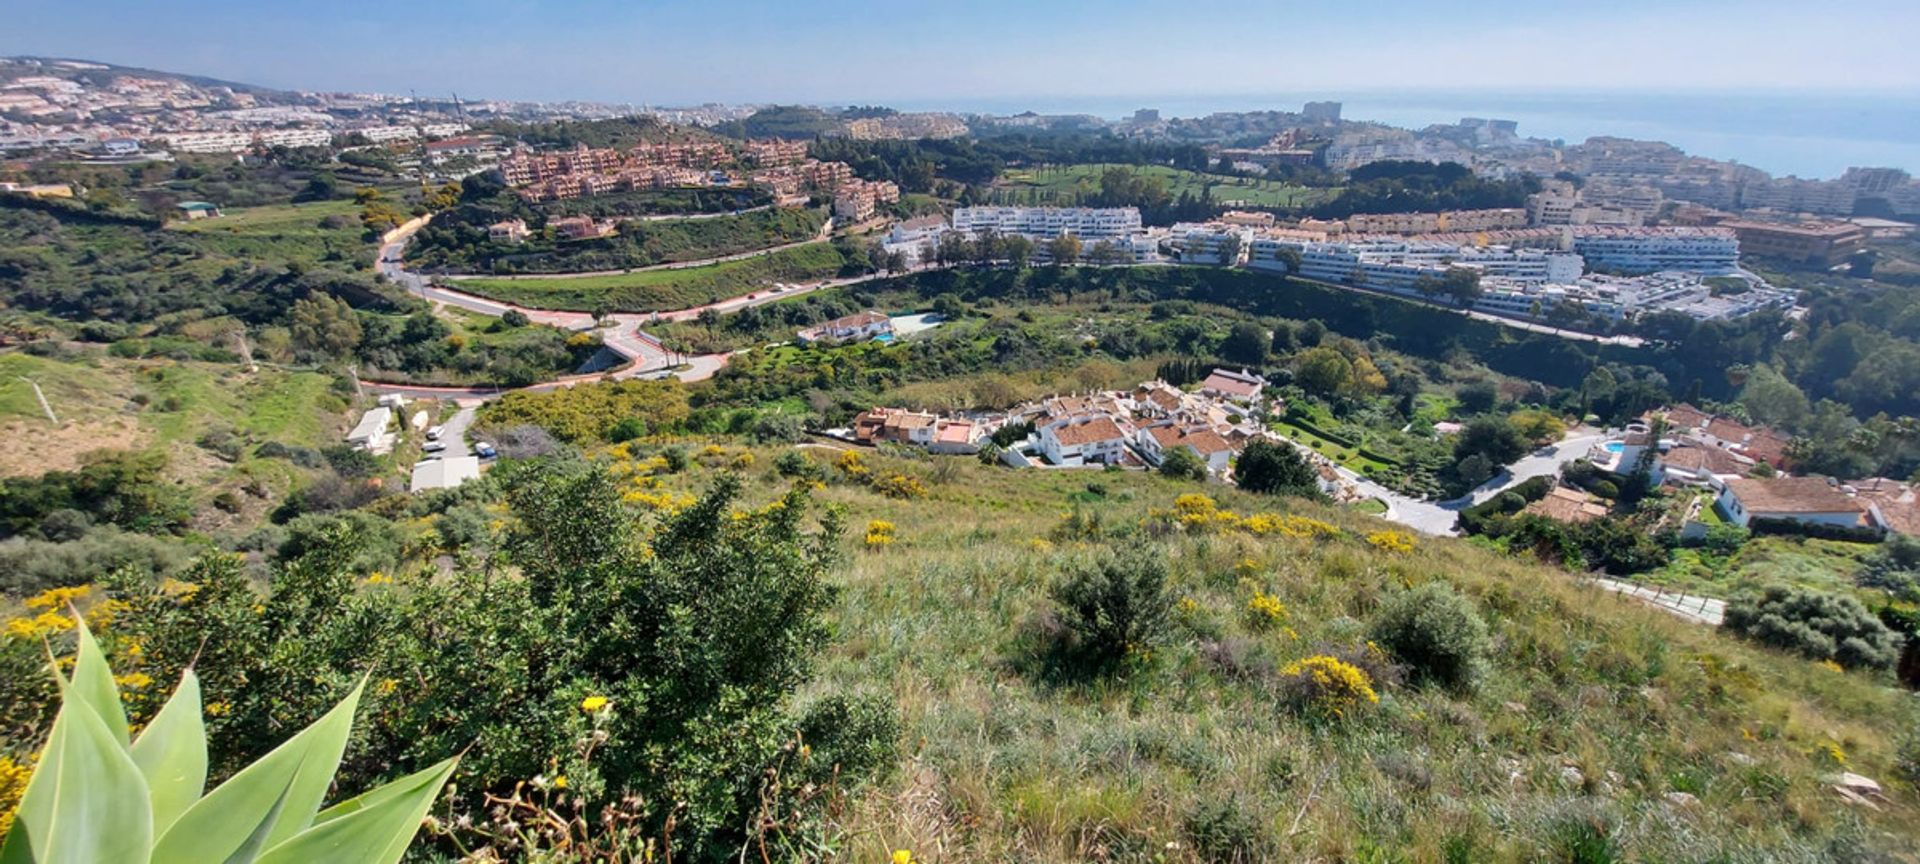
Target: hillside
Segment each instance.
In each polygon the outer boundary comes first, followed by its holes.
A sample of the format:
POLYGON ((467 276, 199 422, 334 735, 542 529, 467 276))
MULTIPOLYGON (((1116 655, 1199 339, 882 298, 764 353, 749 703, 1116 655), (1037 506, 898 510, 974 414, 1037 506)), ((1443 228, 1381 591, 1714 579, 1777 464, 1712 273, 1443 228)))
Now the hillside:
MULTIPOLYGON (((822 796, 791 789, 794 817, 751 833, 792 859, 883 860, 900 848, 922 861, 1249 860, 1428 861, 1901 860, 1913 844, 1914 790, 1897 782, 1900 738, 1914 721, 1911 699, 1873 676, 1842 672, 1762 650, 1578 584, 1566 573, 1505 558, 1459 541, 1409 537, 1337 508, 1124 472, 1010 471, 960 459, 908 459, 699 435, 607 447, 582 440, 597 464, 583 475, 564 460, 419 505, 370 505, 410 537, 386 563, 308 563, 267 609, 329 584, 348 598, 284 621, 278 650, 335 690, 350 681, 330 664, 365 653, 334 641, 349 626, 405 690, 369 698, 367 758, 426 758, 508 704, 453 695, 514 680, 517 654, 475 668, 477 641, 497 639, 511 582, 453 601, 480 574, 436 576, 429 554, 520 565, 531 576, 574 565, 526 558, 549 531, 598 531, 629 517, 673 527, 641 530, 647 547, 674 557, 703 522, 690 503, 730 472, 745 482, 732 504, 737 540, 780 561, 782 508, 827 506, 849 527, 825 571, 819 648, 788 704, 811 730, 827 710, 845 729, 802 739, 847 770, 836 782, 789 747, 778 764, 828 784, 822 796), (1105 556, 1165 563, 1167 622, 1095 672, 1059 647, 1067 616, 1054 588, 1105 556), (1484 665, 1468 684, 1421 683, 1403 657, 1375 648, 1387 609, 1416 587, 1450 585, 1486 627, 1484 665), (1375 698, 1305 702, 1286 665, 1323 654, 1352 659, 1375 698), (439 614, 465 632, 438 660, 407 647, 441 626, 400 611, 452 603, 439 614), (1823 778, 1842 766, 1888 784, 1887 800, 1847 804, 1823 778), (603 510, 592 474, 611 472, 628 504, 603 510), (896 498, 864 478, 913 477, 896 498), (818 477, 817 491, 786 498, 792 478, 818 477), (495 521, 455 528, 478 508, 495 521)), ((615 693, 615 711, 646 697, 617 680, 643 671, 571 672, 612 677, 529 702, 487 725, 543 741, 586 692, 615 693)), ((279 697, 227 683, 236 663, 293 661, 203 660, 210 701, 236 699, 214 736, 242 734, 256 712, 305 712, 325 694, 279 697)), ((607 753, 590 767, 563 755, 559 766, 589 796, 616 775, 640 715, 615 713, 607 753)), ((525 747, 486 734, 464 764, 482 784, 510 783, 525 747)), ((120 625, 158 651, 191 632, 143 623, 139 594, 120 625)), ((699 837, 739 836, 687 822, 674 844, 693 860, 731 859, 699 837)), ((691 738, 666 770, 677 777, 700 752, 738 765, 739 751, 691 738)), ((761 573, 719 602, 788 597, 786 582, 761 573)), ((670 393, 645 387, 648 415, 673 423, 670 393)), ((585 393, 512 408, 562 417, 585 393)), ((591 600, 593 576, 571 591, 590 619, 614 612, 591 600)), ((181 577, 212 591, 214 570, 181 577)))

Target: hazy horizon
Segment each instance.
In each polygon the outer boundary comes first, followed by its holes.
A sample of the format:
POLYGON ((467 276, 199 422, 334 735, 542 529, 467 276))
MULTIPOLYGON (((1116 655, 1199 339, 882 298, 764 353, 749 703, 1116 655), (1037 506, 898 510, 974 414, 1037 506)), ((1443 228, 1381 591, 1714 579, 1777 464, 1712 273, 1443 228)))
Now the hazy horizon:
POLYGON ((1192 6, 1159 0, 1053 3, 1041 8, 1006 0, 902 13, 897 6, 862 0, 821 8, 753 0, 634 5, 591 0, 559 6, 482 0, 385 6, 355 1, 317 10, 277 0, 221 10, 109 0, 78 4, 17 0, 0 53, 76 57, 301 90, 450 93, 495 99, 662 104, 765 102, 862 103, 971 98, 1169 98, 1227 93, 1405 90, 1600 90, 1610 92, 1900 92, 1920 89, 1920 62, 1904 44, 1920 27, 1920 3, 1846 0, 1815 8, 1784 0, 1708 0, 1680 8, 1648 0, 1625 0, 1600 10, 1584 4, 1478 0, 1436 8, 1410 0, 1377 0, 1336 10, 1295 3, 1196 15, 1192 6))

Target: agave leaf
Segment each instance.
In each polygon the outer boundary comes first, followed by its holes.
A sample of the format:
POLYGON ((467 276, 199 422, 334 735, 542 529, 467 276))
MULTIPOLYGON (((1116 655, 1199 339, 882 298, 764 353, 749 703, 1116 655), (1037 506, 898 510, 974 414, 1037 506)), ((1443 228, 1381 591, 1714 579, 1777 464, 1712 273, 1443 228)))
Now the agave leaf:
POLYGON ((248 766, 185 811, 161 837, 153 852, 155 861, 228 861, 264 823, 268 850, 307 828, 325 796, 345 749, 358 700, 365 682, 364 677, 358 686, 330 712, 256 762, 248 766), (284 802, 276 802, 276 794, 284 789, 284 802))
POLYGON ((205 787, 208 759, 205 732, 201 711, 201 691, 195 674, 188 669, 167 703, 142 732, 131 748, 132 758, 145 777, 149 790, 154 832, 162 835, 179 816, 200 799, 205 787))
POLYGON ((88 705, 99 717, 122 748, 128 747, 129 727, 118 690, 103 653, 82 616, 75 610, 69 610, 76 621, 78 647, 72 679, 64 694, 67 705, 77 701, 88 705))
POLYGON ((50 732, 49 739, 19 805, 14 822, 0 851, 0 861, 9 864, 95 864, 99 862, 146 862, 153 835, 146 784, 123 742, 91 706, 72 697, 71 691, 50 732))
MULTIPOLYGON (((223 864, 253 864, 266 848, 267 836, 283 810, 286 800, 288 788, 284 786, 276 797, 266 817, 259 822, 238 848, 226 858, 223 864)), ((287 779, 290 785, 293 778, 290 775, 287 779)))
POLYGON ((328 809, 314 826, 265 852, 257 864, 300 864, 317 861, 356 862, 360 864, 394 864, 400 860, 441 789, 459 761, 457 756, 427 769, 399 779, 328 809))

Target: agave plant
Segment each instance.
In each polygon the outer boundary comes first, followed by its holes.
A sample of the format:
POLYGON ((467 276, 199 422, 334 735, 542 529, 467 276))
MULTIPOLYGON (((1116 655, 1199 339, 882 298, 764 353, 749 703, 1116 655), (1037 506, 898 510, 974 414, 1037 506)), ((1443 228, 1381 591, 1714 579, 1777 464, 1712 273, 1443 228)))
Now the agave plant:
POLYGON ((113 864, 151 862, 190 864, 287 864, 319 861, 388 864, 399 861, 457 761, 456 757, 321 810, 321 805, 344 751, 364 682, 323 717, 204 796, 208 761, 199 683, 190 669, 156 717, 133 739, 112 673, 83 620, 76 613, 78 648, 71 679, 61 679, 62 704, 0 852, 0 864, 113 864))

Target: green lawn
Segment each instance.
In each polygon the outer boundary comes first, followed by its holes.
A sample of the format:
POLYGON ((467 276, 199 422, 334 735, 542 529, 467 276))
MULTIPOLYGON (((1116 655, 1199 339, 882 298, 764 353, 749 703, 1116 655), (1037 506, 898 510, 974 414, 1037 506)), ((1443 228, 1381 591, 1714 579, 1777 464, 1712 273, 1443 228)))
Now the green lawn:
POLYGON ((590 311, 602 303, 616 311, 640 312, 677 310, 755 291, 778 282, 815 281, 836 275, 843 263, 840 253, 828 243, 821 242, 755 257, 706 266, 558 279, 481 278, 452 280, 453 287, 502 301, 540 308, 590 311))
POLYGON ((1294 208, 1311 206, 1329 200, 1338 193, 1338 189, 1317 189, 1268 180, 1208 174, 1158 165, 1132 166, 1104 164, 1077 165, 1006 171, 994 185, 1012 201, 1036 204, 1048 203, 1069 204, 1098 192, 1100 175, 1109 168, 1122 167, 1144 176, 1161 178, 1174 198, 1189 194, 1198 197, 1210 191, 1214 201, 1220 205, 1265 208, 1294 208))
POLYGON ((306 264, 334 263, 354 269, 371 265, 374 244, 367 242, 360 218, 360 207, 352 201, 331 200, 297 204, 273 205, 224 211, 220 217, 188 222, 169 222, 167 229, 195 235, 202 244, 226 256, 243 259, 296 261, 306 264))

